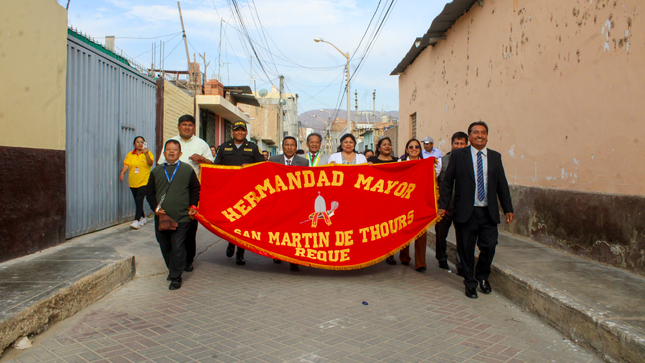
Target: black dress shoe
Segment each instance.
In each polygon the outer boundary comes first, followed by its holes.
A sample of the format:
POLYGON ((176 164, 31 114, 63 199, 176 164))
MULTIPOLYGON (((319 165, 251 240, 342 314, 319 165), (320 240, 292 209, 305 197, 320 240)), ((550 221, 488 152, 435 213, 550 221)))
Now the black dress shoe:
POLYGON ((181 288, 182 280, 181 275, 180 277, 176 279, 172 279, 170 284, 169 286, 169 290, 176 290, 180 288, 181 288))
POLYGON ((450 268, 447 262, 448 261, 439 261, 439 267, 442 269, 449 270, 450 268))
POLYGON ((475 299, 479 297, 478 296, 477 293, 476 288, 470 288, 466 287, 465 290, 465 295, 469 298, 475 299))
POLYGON ((483 293, 488 294, 489 294, 492 292, 492 288, 488 280, 481 280, 479 283, 479 285, 483 293))
POLYGON ((394 258, 393 256, 389 256, 391 257, 387 257, 385 261, 387 261, 385 262, 391 265, 396 265, 397 263, 394 258))
POLYGON ((401 262, 402 265, 407 266, 409 265, 409 262, 401 262))
POLYGON ((234 255, 235 249, 235 245, 230 243, 228 244, 226 251, 226 256, 230 258, 231 257, 234 255))
POLYGON ((188 272, 192 272, 194 269, 193 265, 191 264, 187 264, 184 269, 184 271, 188 272))
POLYGON ((290 266, 290 270, 294 272, 300 271, 299 270, 299 265, 291 263, 290 266))
POLYGON ((416 271, 422 273, 426 271, 427 270, 425 266, 421 267, 420 267, 416 269, 416 271))
POLYGON ((236 264, 239 265, 245 265, 245 260, 243 256, 236 256, 236 264))
POLYGON ((277 259, 273 259, 273 262, 276 264, 281 264, 282 261, 277 259))

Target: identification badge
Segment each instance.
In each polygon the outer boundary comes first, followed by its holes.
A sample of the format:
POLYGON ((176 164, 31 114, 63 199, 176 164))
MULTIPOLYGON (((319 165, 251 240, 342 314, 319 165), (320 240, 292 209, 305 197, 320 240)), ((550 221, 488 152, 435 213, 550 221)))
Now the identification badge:
POLYGON ((245 148, 244 151, 252 152, 254 150, 250 149, 245 148))
POLYGON ((140 173, 139 172, 139 168, 137 167, 135 167, 134 172, 136 174, 140 173))
POLYGON ((230 148, 224 148, 224 151, 231 151, 234 149, 230 148))

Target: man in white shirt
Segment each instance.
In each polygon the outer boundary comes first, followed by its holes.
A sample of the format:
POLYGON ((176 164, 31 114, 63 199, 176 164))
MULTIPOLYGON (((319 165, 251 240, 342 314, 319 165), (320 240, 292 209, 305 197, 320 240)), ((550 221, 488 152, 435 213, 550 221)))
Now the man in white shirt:
POLYGON ((424 149, 422 152, 423 159, 426 159, 430 157, 434 157, 438 159, 442 157, 443 155, 442 151, 441 151, 433 146, 434 142, 433 138, 432 138, 428 136, 424 138, 422 142, 424 149))
MULTIPOLYGON (((203 140, 195 135, 195 120, 193 116, 189 115, 182 115, 178 121, 178 127, 179 135, 171 138, 178 141, 181 145, 182 154, 178 160, 189 165, 194 169, 198 179, 200 176, 200 163, 209 164, 213 164, 213 156, 209 145, 203 140)), ((193 271, 193 263, 196 252, 196 236, 198 225, 197 219, 192 219, 190 227, 187 233, 185 242, 186 254, 186 260, 185 271, 189 272, 193 271)), ((158 165, 163 165, 166 161, 163 151, 158 161, 158 165)))

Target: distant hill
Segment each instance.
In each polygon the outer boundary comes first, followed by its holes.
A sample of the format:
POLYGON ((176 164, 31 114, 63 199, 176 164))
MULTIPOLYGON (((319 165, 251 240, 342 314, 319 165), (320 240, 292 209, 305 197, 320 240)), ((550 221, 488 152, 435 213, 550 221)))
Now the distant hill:
MULTIPOLYGON (((334 110, 332 109, 314 110, 307 111, 298 115, 298 120, 303 128, 313 128, 315 131, 320 133, 324 131, 329 116, 334 117, 334 110)), ((372 110, 367 111, 359 111, 358 121, 363 122, 372 121, 373 119, 371 116, 372 110), (365 115, 370 115, 369 117, 365 115)), ((399 112, 397 111, 384 111, 385 115, 390 116, 394 119, 398 120, 399 112)), ((339 110, 335 116, 344 120, 346 117, 346 110, 339 110)), ((350 116, 353 121, 357 120, 355 111, 351 111, 350 116)), ((381 115, 381 111, 376 111, 376 121, 379 122, 381 115)))

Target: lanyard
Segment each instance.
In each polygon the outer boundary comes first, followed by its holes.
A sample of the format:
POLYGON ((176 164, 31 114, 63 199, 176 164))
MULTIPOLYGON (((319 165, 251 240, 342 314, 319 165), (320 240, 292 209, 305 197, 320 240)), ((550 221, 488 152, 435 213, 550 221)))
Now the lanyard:
POLYGON ((166 177, 169 183, 169 187, 170 185, 170 184, 174 178, 175 175, 178 169, 181 162, 182 161, 178 161, 177 165, 172 175, 173 176, 169 178, 166 168, 166 164, 163 165, 164 170, 165 174, 166 177))
POLYGON ((311 152, 307 153, 307 160, 309 160, 310 167, 311 166, 316 166, 319 161, 320 157, 320 152, 317 153, 315 158, 312 164, 311 156, 311 152))

